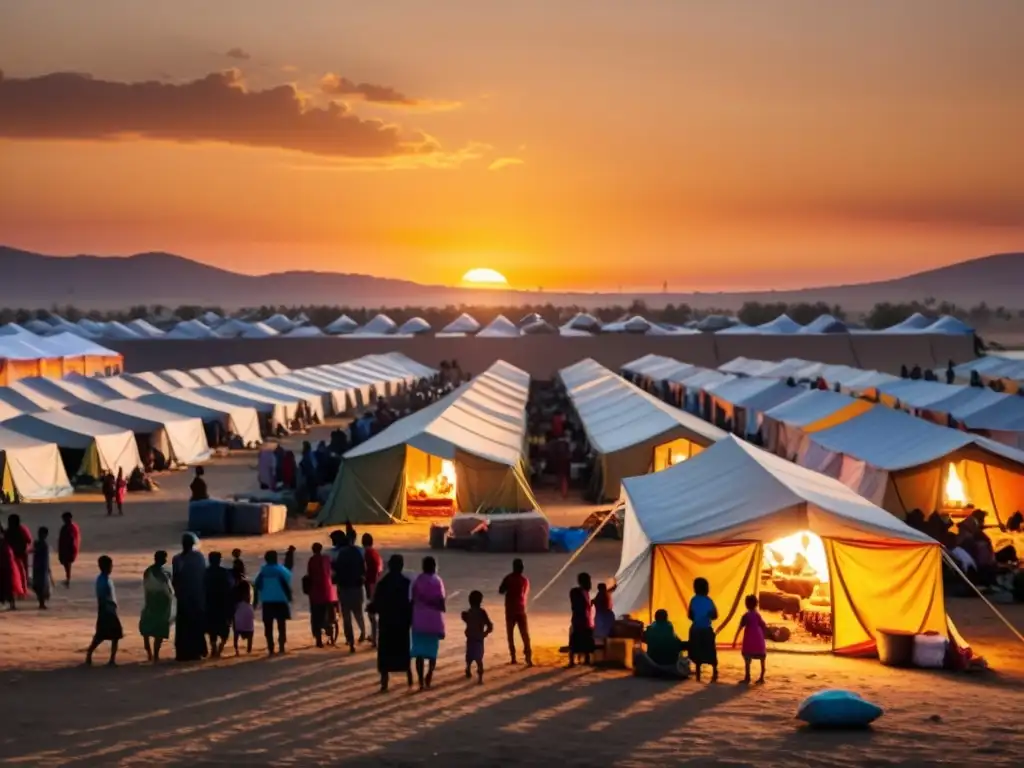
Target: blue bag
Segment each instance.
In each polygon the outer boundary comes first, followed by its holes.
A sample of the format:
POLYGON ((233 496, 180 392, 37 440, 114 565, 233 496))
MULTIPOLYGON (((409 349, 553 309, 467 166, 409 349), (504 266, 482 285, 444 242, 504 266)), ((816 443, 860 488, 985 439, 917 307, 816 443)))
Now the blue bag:
POLYGON ((862 728, 867 726, 883 714, 883 710, 876 705, 865 700, 855 693, 842 690, 823 690, 808 697, 799 705, 796 718, 815 728, 862 728))

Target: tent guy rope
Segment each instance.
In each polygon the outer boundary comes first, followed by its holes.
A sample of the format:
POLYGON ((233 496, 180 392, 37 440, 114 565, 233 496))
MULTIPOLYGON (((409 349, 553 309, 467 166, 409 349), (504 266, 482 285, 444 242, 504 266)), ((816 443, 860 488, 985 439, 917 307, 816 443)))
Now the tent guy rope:
POLYGON ((564 573, 595 538, 607 523, 616 513, 620 507, 618 505, 609 511, 609 512, 581 546, 570 556, 566 562, 552 578, 536 593, 531 598, 531 603, 540 598, 564 573))
POLYGON ((942 554, 943 558, 947 563, 972 589, 985 603, 992 611, 1021 642, 1024 643, 1024 636, 987 598, 969 579, 952 556, 943 549, 942 554))

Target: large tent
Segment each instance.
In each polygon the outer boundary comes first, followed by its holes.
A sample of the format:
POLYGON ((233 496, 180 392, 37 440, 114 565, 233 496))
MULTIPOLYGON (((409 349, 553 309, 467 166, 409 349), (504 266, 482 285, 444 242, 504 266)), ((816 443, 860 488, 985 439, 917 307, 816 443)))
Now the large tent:
POLYGON ((760 592, 764 545, 804 531, 821 538, 826 555, 833 626, 832 649, 840 653, 866 653, 874 649, 878 629, 922 633, 932 631, 945 635, 947 630, 942 583, 940 546, 834 480, 798 466, 729 436, 689 461, 658 474, 623 480, 626 509, 622 551, 617 577, 616 606, 619 611, 648 616, 664 608, 684 637, 694 577, 707 578, 720 615, 714 628, 721 641, 731 642, 739 626, 745 596, 760 592))
POLYGON ((803 435, 829 428, 857 416, 873 407, 870 402, 830 391, 811 389, 803 392, 797 396, 763 413, 762 436, 766 449, 786 459, 796 460, 803 435))
POLYGON ((195 417, 187 417, 158 407, 152 404, 131 400, 114 400, 101 403, 91 403, 85 402, 69 407, 67 411, 105 423, 132 430, 143 454, 146 446, 160 452, 170 465, 192 465, 210 460, 211 452, 201 420, 195 417))
POLYGON ((1024 508, 1024 452, 983 437, 933 424, 900 411, 881 406, 876 406, 831 428, 807 434, 801 440, 798 461, 802 465, 836 478, 868 499, 903 519, 910 510, 919 509, 926 515, 943 511, 956 512, 967 504, 992 513, 1003 524, 1016 510, 1024 508))
MULTIPOLYGON (((104 397, 80 383, 85 377, 57 378, 35 377, 27 377, 13 383, 11 387, 43 406, 47 402, 59 403, 61 407, 67 407, 83 402, 102 402, 104 397)), ((45 407, 44 410, 52 410, 52 407, 45 407)))
POLYGON ((287 385, 266 379, 254 379, 221 386, 236 391, 250 392, 283 403, 304 404, 315 421, 322 424, 324 418, 324 402, 323 395, 307 391, 301 391, 287 385))
POLYGON ((705 390, 710 397, 713 405, 712 422, 717 423, 728 423, 736 434, 743 436, 756 434, 760 427, 760 414, 799 395, 804 389, 788 386, 785 382, 775 379, 751 378, 741 378, 711 385, 705 390))
POLYGON ((441 475, 454 487, 454 508, 461 512, 520 511, 536 509, 538 505, 530 488, 524 456, 529 375, 501 360, 457 390, 429 406, 398 421, 344 455, 340 471, 318 519, 321 524, 337 524, 347 520, 354 522, 387 522, 406 518, 409 495, 441 475))
POLYGON ((64 497, 73 493, 58 447, 55 443, 37 439, 0 427, 0 490, 7 501, 23 500, 32 501, 64 497))
POLYGON ((196 390, 178 390, 172 394, 155 393, 141 397, 139 401, 179 415, 198 418, 202 421, 207 435, 207 443, 213 445, 220 444, 219 434, 237 435, 246 447, 255 447, 262 442, 259 419, 255 408, 221 402, 208 397, 196 390))
POLYGON ((690 414, 672 407, 620 377, 590 358, 561 370, 559 374, 593 451, 597 454, 598 462, 590 491, 595 500, 613 500, 618 498, 622 478, 661 470, 672 464, 689 458, 707 446, 725 436, 725 432, 690 414))
POLYGON ((102 470, 109 470, 116 474, 119 469, 123 471, 126 478, 141 462, 136 441, 131 431, 62 410, 21 415, 2 424, 4 428, 35 439, 56 444, 60 450, 61 457, 68 474, 73 480, 89 478, 95 480, 100 477, 102 470))
POLYGON ((169 393, 181 388, 164 378, 157 372, 150 371, 148 372, 122 374, 121 378, 140 388, 147 390, 148 392, 165 393, 169 393))
MULTIPOLYGON (((263 395, 237 388, 237 383, 223 385, 216 387, 205 387, 192 391, 207 399, 223 405, 253 409, 262 416, 261 423, 261 434, 272 434, 280 427, 287 430, 297 415, 299 403, 293 398, 285 398, 281 396, 263 395)), ((175 390, 166 394, 183 399, 183 393, 188 390, 175 390)))

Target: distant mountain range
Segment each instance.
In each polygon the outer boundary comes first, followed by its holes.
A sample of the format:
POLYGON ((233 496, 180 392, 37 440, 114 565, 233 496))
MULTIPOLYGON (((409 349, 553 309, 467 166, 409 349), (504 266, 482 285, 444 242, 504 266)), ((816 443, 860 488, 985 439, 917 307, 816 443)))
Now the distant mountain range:
POLYGON ((846 311, 865 311, 879 301, 902 302, 932 297, 968 307, 983 301, 994 307, 1024 308, 1024 253, 995 254, 887 281, 784 291, 733 293, 598 293, 477 290, 434 285, 358 274, 294 271, 257 276, 239 274, 166 253, 143 253, 125 257, 49 256, 0 245, 0 306, 34 309, 71 304, 83 309, 113 310, 141 304, 220 306, 228 310, 263 305, 344 305, 356 307, 534 304, 577 305, 588 308, 630 303, 637 298, 658 309, 668 303, 688 303, 693 307, 737 309, 746 301, 781 302, 821 301, 842 306, 846 311))

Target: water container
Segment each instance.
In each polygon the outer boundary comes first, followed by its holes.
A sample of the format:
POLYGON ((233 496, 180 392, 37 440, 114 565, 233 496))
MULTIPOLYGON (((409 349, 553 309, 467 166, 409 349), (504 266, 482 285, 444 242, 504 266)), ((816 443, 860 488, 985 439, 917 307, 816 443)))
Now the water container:
POLYGON ((877 647, 880 661, 883 665, 895 667, 910 667, 913 662, 915 634, 910 632, 880 629, 877 632, 877 647))
POLYGON ((948 641, 944 636, 933 633, 916 635, 914 639, 913 658, 914 667, 929 669, 943 669, 947 651, 948 641))

